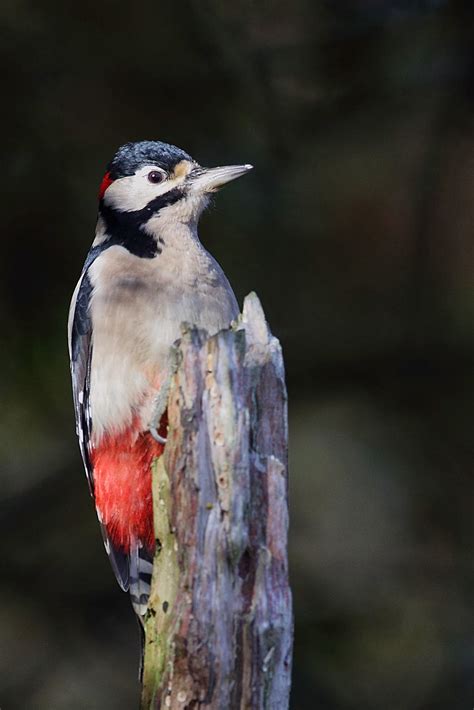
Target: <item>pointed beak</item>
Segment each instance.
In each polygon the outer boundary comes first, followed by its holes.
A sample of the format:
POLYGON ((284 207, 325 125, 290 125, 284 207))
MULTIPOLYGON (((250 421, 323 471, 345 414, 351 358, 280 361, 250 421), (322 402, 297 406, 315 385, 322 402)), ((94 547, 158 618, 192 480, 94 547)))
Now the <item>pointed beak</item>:
POLYGON ((237 165, 209 168, 196 167, 191 173, 188 178, 188 182, 193 192, 206 193, 216 191, 225 184, 245 174, 254 167, 249 164, 237 165))

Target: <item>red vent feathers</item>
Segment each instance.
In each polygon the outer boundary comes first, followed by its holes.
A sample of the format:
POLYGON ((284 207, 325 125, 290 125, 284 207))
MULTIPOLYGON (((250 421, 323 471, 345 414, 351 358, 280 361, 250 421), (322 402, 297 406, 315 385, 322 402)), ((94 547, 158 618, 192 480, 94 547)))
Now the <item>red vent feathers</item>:
POLYGON ((110 175, 110 172, 106 172, 102 180, 99 190, 98 199, 100 200, 103 198, 104 194, 108 187, 112 184, 113 180, 110 175))
MULTIPOLYGON (((141 427, 136 417, 130 427, 119 434, 104 436, 98 447, 92 450, 91 457, 94 471, 95 503, 108 534, 114 545, 128 553, 133 542, 139 540, 147 549, 152 550, 154 546, 152 487, 151 467, 153 460, 163 453, 163 445, 156 442, 148 432, 137 433, 141 427)), ((162 436, 167 436, 167 419, 166 412, 161 421, 159 432, 162 436)))

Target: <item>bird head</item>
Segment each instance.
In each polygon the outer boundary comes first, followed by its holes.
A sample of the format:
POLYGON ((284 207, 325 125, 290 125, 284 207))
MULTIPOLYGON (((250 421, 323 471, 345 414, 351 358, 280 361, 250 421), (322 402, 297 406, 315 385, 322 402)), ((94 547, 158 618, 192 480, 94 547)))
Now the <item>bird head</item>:
POLYGON ((158 216, 167 221, 178 221, 182 223, 196 222, 209 200, 209 196, 226 183, 239 177, 252 169, 251 165, 236 165, 212 168, 203 168, 186 152, 172 145, 157 141, 144 141, 133 143, 128 143, 120 147, 108 167, 101 184, 99 193, 100 209, 134 217, 134 221, 145 225, 152 218, 158 216))

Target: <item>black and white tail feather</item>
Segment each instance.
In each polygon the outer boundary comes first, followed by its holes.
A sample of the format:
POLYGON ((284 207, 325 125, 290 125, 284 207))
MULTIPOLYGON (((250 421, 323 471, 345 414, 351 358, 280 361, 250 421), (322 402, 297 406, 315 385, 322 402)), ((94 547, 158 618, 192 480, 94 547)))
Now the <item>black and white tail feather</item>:
POLYGON ((130 572, 129 583, 129 591, 132 604, 135 611, 140 618, 144 617, 147 611, 148 600, 150 595, 153 566, 153 553, 151 553, 139 543, 137 543, 131 547, 129 559, 129 568, 130 572))

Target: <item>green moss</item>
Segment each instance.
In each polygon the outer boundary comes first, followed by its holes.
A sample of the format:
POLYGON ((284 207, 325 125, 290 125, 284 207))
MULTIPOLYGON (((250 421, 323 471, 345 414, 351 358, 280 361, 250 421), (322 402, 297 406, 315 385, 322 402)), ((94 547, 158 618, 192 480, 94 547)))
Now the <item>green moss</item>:
POLYGON ((144 622, 145 634, 145 643, 141 710, 147 710, 155 706, 156 696, 163 682, 166 672, 173 660, 173 625, 175 621, 174 608, 178 586, 179 574, 176 539, 170 527, 170 483, 164 464, 164 459, 161 457, 154 461, 152 468, 155 536, 160 542, 156 549, 153 570, 152 583, 148 609, 144 622))

